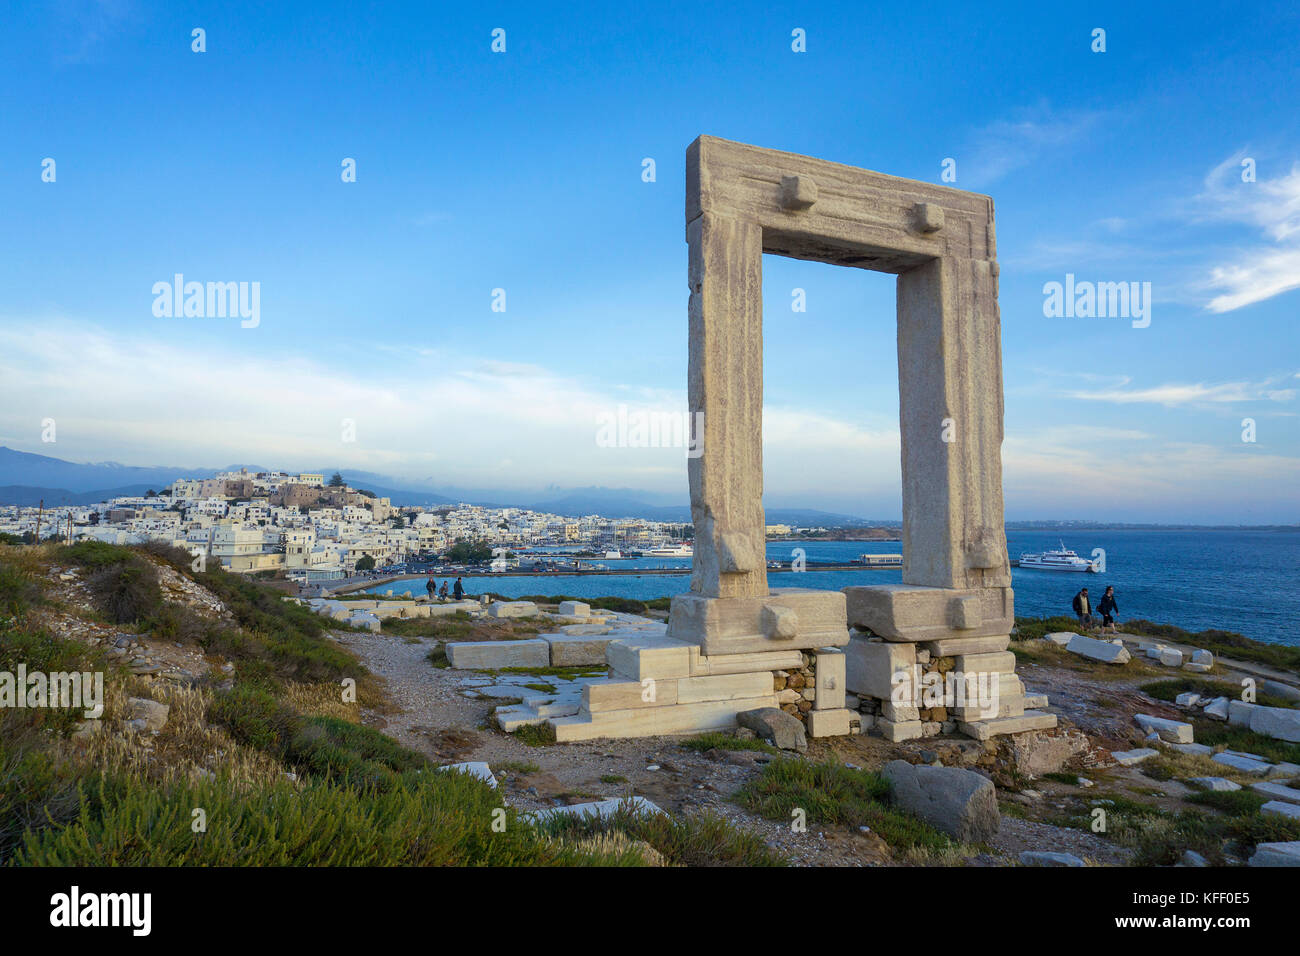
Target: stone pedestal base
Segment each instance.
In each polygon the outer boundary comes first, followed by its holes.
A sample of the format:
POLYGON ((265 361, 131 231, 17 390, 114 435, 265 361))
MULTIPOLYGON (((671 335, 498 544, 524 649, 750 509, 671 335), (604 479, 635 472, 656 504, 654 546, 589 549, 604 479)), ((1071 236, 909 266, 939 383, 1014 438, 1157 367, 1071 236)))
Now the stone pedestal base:
POLYGON ((769 595, 758 597, 707 597, 692 593, 675 596, 671 601, 667 632, 669 637, 699 646, 703 655, 724 655, 783 650, 813 650, 818 648, 846 646, 849 640, 845 595, 839 592, 788 588, 770 590, 769 595))
POLYGON ((1007 651, 1014 619, 1013 593, 1010 588, 949 589, 907 585, 845 588, 849 623, 856 629, 845 653, 848 691, 857 697, 865 716, 874 717, 874 727, 888 739, 895 742, 957 731, 982 741, 996 735, 1055 728, 1057 717, 1031 707, 1047 703, 1041 695, 1028 696, 1015 673, 1015 656, 1007 651), (954 684, 987 690, 985 706, 952 693, 927 707, 921 687, 954 684), (973 677, 975 684, 961 683, 973 677))
POLYGON ((606 649, 610 678, 586 684, 577 713, 558 714, 549 720, 560 742, 606 737, 638 737, 735 728, 738 713, 777 706, 805 722, 809 736, 822 737, 862 732, 859 714, 846 708, 846 658, 839 649, 850 641, 843 593, 802 589, 778 589, 762 597, 706 597, 690 594, 673 597, 666 636, 613 640, 606 649))
POLYGON ((926 642, 944 639, 994 637, 1009 634, 1014 624, 1013 592, 1011 588, 950 589, 901 584, 894 585, 849 587, 844 589, 848 623, 890 641, 903 642, 926 642))

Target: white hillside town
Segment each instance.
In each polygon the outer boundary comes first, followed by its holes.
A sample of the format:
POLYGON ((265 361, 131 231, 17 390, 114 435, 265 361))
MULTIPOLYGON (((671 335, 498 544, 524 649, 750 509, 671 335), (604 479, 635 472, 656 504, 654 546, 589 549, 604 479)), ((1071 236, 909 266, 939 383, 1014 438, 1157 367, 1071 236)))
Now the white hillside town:
POLYGON ((470 504, 396 507, 389 499, 342 482, 341 476, 242 469, 203 479, 179 477, 154 494, 116 497, 93 505, 47 507, 0 505, 0 533, 21 537, 29 535, 73 541, 91 538, 113 544, 131 544, 154 540, 173 544, 237 574, 283 575, 302 585, 318 586, 354 575, 361 567, 382 569, 437 555, 459 541, 486 542, 495 552, 489 569, 502 572, 522 564, 513 551, 541 547, 560 547, 604 555, 626 551, 666 551, 681 547, 682 524, 634 518, 609 519, 598 515, 566 516, 509 507, 493 508, 470 504))

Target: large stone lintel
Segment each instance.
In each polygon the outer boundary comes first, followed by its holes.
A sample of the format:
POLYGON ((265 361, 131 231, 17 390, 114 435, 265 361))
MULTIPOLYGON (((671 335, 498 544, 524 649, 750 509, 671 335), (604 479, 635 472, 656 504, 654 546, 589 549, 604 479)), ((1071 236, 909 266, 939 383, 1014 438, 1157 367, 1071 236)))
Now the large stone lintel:
POLYGON ((790 588, 771 590, 768 595, 759 597, 709 597, 693 593, 672 597, 667 633, 670 638, 699 645, 702 654, 708 656, 789 650, 813 650, 824 647, 839 647, 848 644, 845 596, 840 592, 790 588))
POLYGON ((848 587, 844 589, 848 619, 851 626, 867 629, 886 640, 904 642, 924 642, 955 638, 995 637, 1008 634, 1014 623, 1013 591, 1009 588, 950 589, 901 584, 892 585, 848 587))

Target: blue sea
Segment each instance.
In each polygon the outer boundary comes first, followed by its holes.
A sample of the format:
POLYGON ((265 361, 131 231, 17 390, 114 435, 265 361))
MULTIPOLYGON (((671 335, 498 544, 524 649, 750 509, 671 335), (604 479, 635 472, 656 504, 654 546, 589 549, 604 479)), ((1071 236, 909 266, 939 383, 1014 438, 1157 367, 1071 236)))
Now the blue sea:
MULTIPOLYGON (((1089 560, 1097 548, 1105 550, 1105 573, 1076 574, 1012 568, 1016 614, 1023 616, 1071 615, 1071 598, 1084 585, 1098 599, 1107 584, 1114 586, 1119 607, 1118 621, 1141 618, 1197 631, 1212 628, 1234 631, 1264 642, 1300 645, 1300 532, 1202 530, 1137 530, 1073 531, 1063 544, 1089 560)), ((626 575, 503 575, 465 579, 470 593, 487 590, 513 597, 529 594, 566 595, 581 598, 612 596, 649 599, 688 591, 690 576, 636 574, 638 568, 689 567, 690 559, 644 558, 631 561, 596 561, 616 570, 626 568, 626 575)), ((837 590, 850 585, 901 583, 901 569, 816 571, 816 562, 844 563, 864 553, 901 553, 900 542, 768 542, 768 559, 789 561, 794 547, 803 547, 810 567, 806 572, 768 572, 773 587, 805 587, 837 590)), ((1059 532, 1016 531, 1007 534, 1011 556, 1058 547, 1059 532)), ((400 587, 392 582, 372 589, 379 592, 400 587)))

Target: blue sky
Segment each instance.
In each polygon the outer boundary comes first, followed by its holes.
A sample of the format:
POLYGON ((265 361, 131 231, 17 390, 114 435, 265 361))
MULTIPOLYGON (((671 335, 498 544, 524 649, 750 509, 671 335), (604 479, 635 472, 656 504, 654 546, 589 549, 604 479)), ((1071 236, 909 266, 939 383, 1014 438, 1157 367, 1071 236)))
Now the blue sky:
MULTIPOLYGON (((919 5, 804 4, 488 5, 313 3, 291 12, 254 4, 112 2, 10 3, 0 41, 0 196, 9 228, 0 233, 0 444, 72 460, 196 466, 248 461, 293 468, 334 464, 460 487, 612 486, 687 498, 681 450, 597 447, 595 419, 618 405, 678 412, 685 404, 686 288, 683 206, 684 149, 701 132, 938 183, 944 158, 956 159, 957 187, 991 194, 996 202, 1006 399, 1005 481, 1008 517, 1264 523, 1300 521, 1300 95, 1300 17, 1289 4, 919 5), (189 280, 260 282, 260 321, 154 317, 152 286, 180 272, 189 280), (1152 320, 1044 317, 1043 286, 1070 273, 1082 280, 1151 282, 1152 320), (341 182, 342 159, 356 159, 357 182, 341 182), (192 28, 206 30, 206 53, 191 52, 192 28), (491 52, 492 29, 506 30, 506 53, 491 52), (807 52, 791 51, 792 29, 806 30, 807 52), (1242 158, 1255 160, 1256 182, 1242 182, 1242 158), (1091 51, 1093 29, 1106 30, 1106 52, 1091 51), (56 160, 56 182, 41 181, 44 158, 56 160), (1242 442, 1242 419, 1254 419, 1256 442, 1242 442), (57 423, 56 442, 41 441, 45 418, 57 423), (656 181, 642 181, 644 158, 656 160, 656 181), (506 290, 506 312, 491 311, 496 288, 506 290)), ((765 257, 765 473, 768 505, 819 507, 884 518, 900 513, 893 277, 765 257), (805 289, 807 312, 791 312, 791 289, 805 289)))

